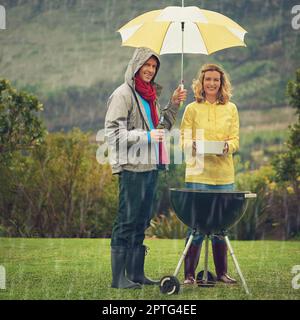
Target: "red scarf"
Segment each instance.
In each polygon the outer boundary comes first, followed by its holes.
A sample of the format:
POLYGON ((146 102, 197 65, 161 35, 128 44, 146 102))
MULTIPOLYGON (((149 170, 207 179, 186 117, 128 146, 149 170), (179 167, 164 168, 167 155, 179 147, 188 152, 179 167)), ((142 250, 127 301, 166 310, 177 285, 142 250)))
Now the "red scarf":
MULTIPOLYGON (((156 91, 155 87, 150 83, 143 81, 137 73, 135 76, 135 87, 136 91, 140 94, 142 98, 146 100, 149 104, 150 105, 151 117, 154 128, 156 128, 159 122, 159 120, 156 107, 155 102, 157 98, 156 91)), ((164 164, 169 163, 169 160, 166 151, 161 142, 159 142, 159 164, 164 164)))
POLYGON ((155 104, 155 100, 157 99, 155 87, 150 83, 143 81, 138 74, 135 77, 135 87, 137 92, 149 103, 150 107, 152 121, 155 128, 157 127, 159 121, 157 112, 155 104))

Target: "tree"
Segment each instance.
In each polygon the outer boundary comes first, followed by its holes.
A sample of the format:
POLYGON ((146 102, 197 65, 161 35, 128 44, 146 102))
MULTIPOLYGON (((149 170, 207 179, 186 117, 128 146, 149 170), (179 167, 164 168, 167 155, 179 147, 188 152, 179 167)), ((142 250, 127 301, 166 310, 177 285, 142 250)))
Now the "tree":
POLYGON ((2 79, 0 81, 0 157, 2 161, 12 156, 13 152, 20 150, 29 149, 41 144, 46 133, 46 131, 42 122, 38 117, 37 113, 43 110, 43 106, 36 97, 25 92, 17 92, 17 90, 12 87, 9 81, 2 79))
POLYGON ((281 186, 282 204, 275 203, 275 207, 281 207, 281 221, 285 228, 286 237, 298 235, 300 231, 300 163, 300 68, 296 72, 296 81, 289 81, 287 87, 287 94, 289 99, 289 103, 292 107, 296 108, 297 122, 289 127, 290 134, 287 143, 287 152, 280 154, 274 158, 272 163, 276 172, 276 181, 281 186))
POLYGON ((288 151, 279 155, 274 159, 273 164, 276 170, 277 174, 277 181, 288 181, 292 183, 294 189, 299 189, 300 169, 300 68, 296 72, 296 81, 289 81, 287 87, 287 94, 289 98, 289 103, 292 107, 296 108, 296 114, 298 117, 297 122, 289 127, 290 133, 287 143, 288 151))

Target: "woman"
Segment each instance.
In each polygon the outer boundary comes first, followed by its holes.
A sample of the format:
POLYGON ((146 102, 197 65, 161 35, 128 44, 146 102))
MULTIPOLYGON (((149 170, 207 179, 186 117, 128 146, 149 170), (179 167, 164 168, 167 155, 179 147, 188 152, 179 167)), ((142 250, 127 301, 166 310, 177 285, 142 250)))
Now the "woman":
MULTIPOLYGON (((223 155, 206 154, 204 157, 203 168, 199 168, 198 164, 187 162, 185 179, 187 188, 202 190, 234 190, 234 176, 233 153, 236 152, 239 146, 239 121, 237 108, 233 103, 229 101, 231 96, 231 85, 227 75, 220 66, 213 64, 206 64, 200 70, 198 79, 194 80, 192 86, 195 97, 195 101, 187 106, 182 119, 181 130, 183 137, 185 147, 187 143, 192 143, 192 159, 197 160, 196 133, 202 130, 203 134, 204 140, 213 141, 224 141, 223 155), (190 138, 186 138, 186 133, 190 133, 190 138)), ((212 243, 213 255, 217 278, 217 280, 228 284, 237 282, 227 274, 227 247, 224 238, 219 235, 212 236, 212 243)), ((199 260, 201 247, 204 236, 197 233, 189 249, 185 258, 185 284, 193 284, 195 281, 195 271, 199 260)), ((192 232, 190 229, 188 235, 192 232)))

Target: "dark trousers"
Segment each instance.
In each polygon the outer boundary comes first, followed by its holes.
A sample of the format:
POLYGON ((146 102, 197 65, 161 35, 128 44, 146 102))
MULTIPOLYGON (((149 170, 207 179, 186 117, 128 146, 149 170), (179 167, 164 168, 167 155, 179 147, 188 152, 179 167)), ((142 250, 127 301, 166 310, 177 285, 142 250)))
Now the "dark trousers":
POLYGON ((150 226, 150 222, 153 216, 153 208, 156 192, 158 176, 158 170, 152 170, 154 171, 142 172, 136 172, 124 171, 119 174, 119 207, 116 219, 113 226, 111 241, 111 246, 133 247, 142 245, 145 237, 145 230, 150 226))

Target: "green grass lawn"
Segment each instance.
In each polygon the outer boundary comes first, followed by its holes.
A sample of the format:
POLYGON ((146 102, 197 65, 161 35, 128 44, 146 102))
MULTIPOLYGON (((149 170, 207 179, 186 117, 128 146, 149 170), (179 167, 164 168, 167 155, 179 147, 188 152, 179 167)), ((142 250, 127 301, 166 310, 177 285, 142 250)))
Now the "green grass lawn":
MULTIPOLYGON (((110 288, 111 277, 110 270, 110 239, 36 239, 14 238, 0 238, 0 264, 6 269, 6 289, 0 289, 0 299, 119 299, 150 300, 187 299, 295 299, 300 299, 300 290, 293 289, 292 280, 295 275, 291 271, 294 265, 300 265, 300 242, 262 241, 231 241, 232 245, 251 294, 246 295, 240 281, 238 285, 228 286, 219 283, 213 288, 204 288, 196 287, 182 288, 179 295, 166 296, 161 294, 157 286, 145 287, 141 290, 122 290, 110 288)), ((150 247, 150 251, 146 258, 145 270, 148 276, 157 279, 173 273, 181 255, 184 244, 184 240, 146 240, 145 244, 150 247)), ((238 275, 229 256, 229 268, 230 274, 238 279, 238 275)), ((210 270, 214 271, 210 246, 210 255, 209 260, 210 270)), ((203 269, 203 254, 197 271, 203 269)), ((183 265, 178 278, 182 283, 183 277, 183 265)))

